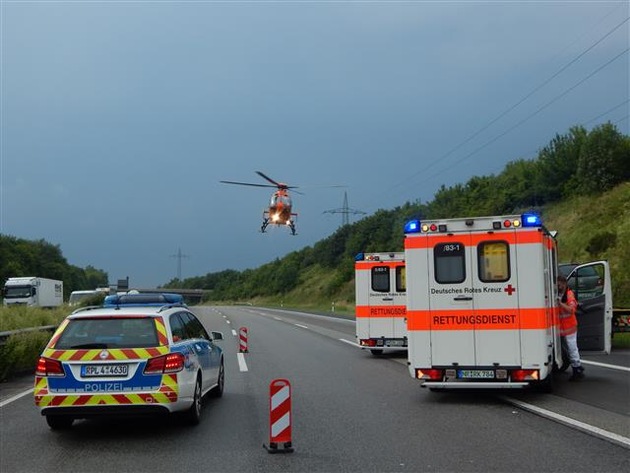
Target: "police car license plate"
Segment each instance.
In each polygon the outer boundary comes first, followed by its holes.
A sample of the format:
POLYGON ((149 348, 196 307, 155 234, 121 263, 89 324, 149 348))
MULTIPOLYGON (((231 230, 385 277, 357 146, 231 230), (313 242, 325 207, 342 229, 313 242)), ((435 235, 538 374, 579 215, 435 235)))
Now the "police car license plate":
POLYGON ((494 379, 495 375, 494 370, 457 370, 457 378, 468 379, 494 379))
POLYGON ((100 364, 98 365, 83 365, 81 368, 81 375, 84 377, 122 377, 128 375, 129 364, 100 364))

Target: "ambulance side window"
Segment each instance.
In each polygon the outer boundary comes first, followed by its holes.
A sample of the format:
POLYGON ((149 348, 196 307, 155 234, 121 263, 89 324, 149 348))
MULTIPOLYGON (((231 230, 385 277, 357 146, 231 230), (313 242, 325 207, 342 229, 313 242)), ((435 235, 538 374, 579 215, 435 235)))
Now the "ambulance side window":
POLYGON ((494 282, 504 282, 510 280, 510 261, 509 244, 504 241, 487 241, 479 244, 477 248, 478 268, 480 281, 489 283, 494 282))
POLYGON ((465 246, 461 243, 442 243, 434 246, 434 255, 435 277, 437 283, 444 284, 462 283, 466 279, 465 256, 465 246))
POLYGON ((396 280, 396 292, 406 292, 406 267, 404 266, 398 266, 395 268, 396 280))
POLYGON ((373 291, 380 292, 390 292, 390 272, 389 267, 385 266, 376 266, 371 269, 371 286, 373 291))

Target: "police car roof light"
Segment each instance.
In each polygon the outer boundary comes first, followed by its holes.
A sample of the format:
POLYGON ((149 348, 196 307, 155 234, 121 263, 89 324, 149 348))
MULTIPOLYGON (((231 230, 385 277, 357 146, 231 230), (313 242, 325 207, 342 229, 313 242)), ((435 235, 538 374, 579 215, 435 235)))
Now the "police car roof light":
POLYGON ((404 233, 419 233, 421 230, 420 220, 415 219, 407 222, 404 227, 404 233))
POLYGON ((541 227, 542 225, 542 221, 539 215, 538 215, 534 213, 525 213, 521 215, 522 226, 525 227, 541 227))
POLYGON ((138 293, 136 294, 129 294, 111 295, 106 297, 103 303, 103 307, 139 306, 161 306, 166 304, 179 305, 184 305, 183 295, 172 293, 138 293))

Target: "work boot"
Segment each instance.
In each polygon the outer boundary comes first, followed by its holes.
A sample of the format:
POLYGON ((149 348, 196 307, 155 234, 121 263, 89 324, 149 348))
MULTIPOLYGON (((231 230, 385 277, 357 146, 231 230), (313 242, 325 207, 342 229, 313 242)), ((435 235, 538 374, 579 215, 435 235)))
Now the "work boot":
POLYGON ((573 374, 570 376, 569 381, 575 381, 584 378, 584 368, 580 366, 578 367, 573 367, 573 374))

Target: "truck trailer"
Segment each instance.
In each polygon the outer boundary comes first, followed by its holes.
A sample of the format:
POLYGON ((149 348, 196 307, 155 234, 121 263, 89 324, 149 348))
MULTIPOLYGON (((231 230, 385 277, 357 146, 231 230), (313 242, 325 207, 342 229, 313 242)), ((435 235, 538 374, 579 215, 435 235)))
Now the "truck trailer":
POLYGON ((21 305, 25 305, 31 307, 45 307, 47 308, 60 306, 63 302, 63 281, 37 277, 15 277, 6 279, 3 292, 4 297, 3 302, 4 306, 21 305))

